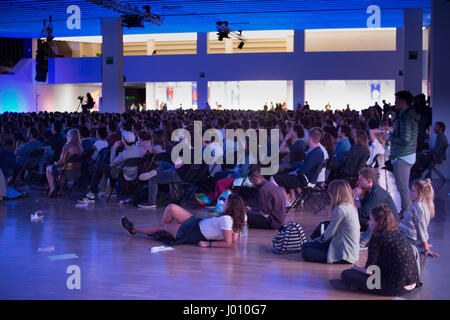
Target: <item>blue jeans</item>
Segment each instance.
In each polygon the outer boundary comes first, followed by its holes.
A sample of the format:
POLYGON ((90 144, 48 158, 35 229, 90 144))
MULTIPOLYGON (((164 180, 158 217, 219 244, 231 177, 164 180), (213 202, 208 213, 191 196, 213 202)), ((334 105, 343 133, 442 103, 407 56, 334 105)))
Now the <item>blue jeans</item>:
POLYGON ((370 228, 369 226, 361 238, 361 240, 365 240, 367 244, 370 240, 372 235, 372 230, 371 232, 370 228))
POLYGON ((302 256, 303 260, 310 262, 327 263, 327 258, 328 250, 330 243, 331 242, 323 243, 322 243, 317 240, 313 240, 307 242, 302 245, 302 256))

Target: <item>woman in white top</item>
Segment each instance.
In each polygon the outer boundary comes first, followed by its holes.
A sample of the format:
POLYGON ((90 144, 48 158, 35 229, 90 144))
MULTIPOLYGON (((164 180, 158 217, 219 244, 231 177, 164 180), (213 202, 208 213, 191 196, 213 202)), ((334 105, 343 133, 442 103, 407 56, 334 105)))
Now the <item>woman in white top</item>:
POLYGON ((154 236, 158 239, 164 238, 164 242, 171 245, 182 244, 197 244, 201 247, 213 247, 228 248, 236 241, 244 224, 245 211, 243 199, 238 194, 232 194, 227 199, 224 206, 224 210, 222 216, 202 219, 196 217, 189 212, 178 205, 172 204, 167 207, 159 224, 143 227, 136 227, 125 216, 121 218, 121 223, 131 236, 137 233, 154 236), (171 239, 166 239, 169 234, 171 239))

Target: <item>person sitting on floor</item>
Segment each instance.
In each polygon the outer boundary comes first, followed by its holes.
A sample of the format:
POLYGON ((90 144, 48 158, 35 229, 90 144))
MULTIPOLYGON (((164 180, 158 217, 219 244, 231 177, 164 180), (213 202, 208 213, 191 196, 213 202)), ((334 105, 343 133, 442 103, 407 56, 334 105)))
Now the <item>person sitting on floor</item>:
POLYGON ((430 249, 432 245, 428 243, 429 237, 427 229, 431 218, 433 218, 435 214, 434 205, 434 191, 430 179, 418 180, 414 182, 411 192, 411 199, 413 206, 406 212, 404 219, 399 223, 401 233, 408 239, 411 244, 416 245, 416 243, 420 243, 424 253, 426 256, 439 257, 439 254, 431 251, 430 249))
POLYGON ((286 213, 285 196, 282 191, 281 188, 266 180, 261 174, 260 168, 253 166, 248 173, 248 178, 252 185, 258 189, 257 202, 257 207, 253 208, 247 207, 248 224, 250 228, 267 229, 279 229, 284 223, 286 213))
POLYGON ((380 204, 386 204, 393 213, 397 221, 399 221, 398 211, 392 198, 389 193, 380 186, 377 182, 377 177, 375 169, 367 167, 360 170, 359 173, 358 185, 354 190, 354 192, 359 219, 362 231, 366 231, 368 227, 368 222, 371 210, 376 206, 380 204))
POLYGON ((344 180, 333 180, 328 187, 328 192, 331 197, 331 207, 332 215, 331 220, 324 232, 320 237, 307 242, 302 247, 302 256, 305 261, 325 263, 354 263, 359 260, 359 245, 360 227, 358 219, 358 213, 355 206, 352 190, 349 184, 344 180))
POLYGON ((223 214, 219 217, 215 217, 200 219, 178 205, 172 204, 167 207, 159 224, 143 227, 136 227, 125 216, 121 218, 121 223, 131 236, 137 233, 151 236, 154 235, 156 239, 164 239, 164 243, 169 245, 188 244, 194 244, 203 247, 210 247, 227 248, 232 246, 233 242, 237 241, 240 232, 243 228, 245 216, 244 203, 240 195, 232 194, 225 201, 223 214))
POLYGON ((286 189, 302 189, 309 183, 316 183, 319 174, 319 170, 325 158, 323 150, 320 146, 321 132, 319 128, 312 128, 308 134, 307 144, 309 148, 305 160, 301 163, 297 169, 289 173, 283 173, 272 176, 270 181, 276 185, 282 187, 288 205, 294 201, 292 193, 291 195, 290 193, 291 199, 289 199, 286 189))
POLYGON ((360 267, 354 264, 353 268, 343 271, 341 275, 341 280, 330 280, 331 284, 338 289, 356 289, 368 293, 386 296, 402 296, 421 286, 419 279, 420 273, 417 249, 409 243, 407 239, 400 233, 398 224, 393 214, 387 205, 382 204, 372 209, 370 216, 369 224, 374 233, 369 245, 368 252, 368 257, 365 267, 360 267), (372 276, 371 266, 379 267, 380 287, 370 289, 367 284, 370 276, 372 276))

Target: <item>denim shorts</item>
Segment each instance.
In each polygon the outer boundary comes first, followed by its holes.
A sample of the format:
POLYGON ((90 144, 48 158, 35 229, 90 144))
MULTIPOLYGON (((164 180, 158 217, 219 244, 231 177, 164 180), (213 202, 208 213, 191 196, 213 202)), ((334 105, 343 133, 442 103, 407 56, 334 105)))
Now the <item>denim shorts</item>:
POLYGON ((201 241, 208 241, 201 232, 199 225, 201 219, 194 216, 190 217, 190 218, 183 222, 177 232, 176 240, 176 244, 197 244, 201 241))

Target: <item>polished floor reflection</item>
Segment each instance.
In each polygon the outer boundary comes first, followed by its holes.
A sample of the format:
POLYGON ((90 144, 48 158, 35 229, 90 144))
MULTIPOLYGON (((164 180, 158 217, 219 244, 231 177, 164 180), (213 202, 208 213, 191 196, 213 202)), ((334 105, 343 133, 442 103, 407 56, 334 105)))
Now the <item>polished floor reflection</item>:
MULTIPOLYGON (((248 239, 240 239, 238 244, 231 249, 203 248, 192 246, 177 246, 175 251, 156 254, 150 252, 150 248, 162 244, 139 236, 129 237, 119 224, 119 218, 125 214, 139 225, 158 221, 162 215, 163 209, 144 210, 131 206, 120 208, 114 199, 108 204, 101 202, 86 208, 75 208, 75 202, 67 199, 47 199, 38 191, 31 191, 31 195, 24 199, 0 203, 0 299, 283 299, 381 299, 373 296, 358 293, 336 291, 329 284, 328 280, 339 277, 341 271, 348 267, 340 265, 325 265, 303 262, 299 254, 289 255, 275 255, 270 252, 275 231, 249 230, 248 239), (66 283, 70 274, 65 272, 70 265, 78 265, 81 271, 81 290, 68 290, 66 283), (40 208, 47 213, 42 223, 30 222, 30 214, 40 208), (48 255, 76 254, 78 259, 50 261, 48 255), (55 247, 55 253, 39 253, 37 248, 55 247)), ((436 216, 431 222, 429 230, 433 249, 441 254, 440 258, 422 258, 422 279, 424 286, 410 295, 405 299, 450 299, 450 279, 447 271, 450 266, 450 222, 448 218, 450 212, 450 188, 448 183, 437 191, 436 216)), ((309 236, 316 224, 326 217, 326 213, 314 214, 306 207, 300 207, 290 218, 301 224, 309 236)), ((365 262, 367 252, 361 252, 360 265, 365 262)), ((206 215, 207 211, 197 210, 195 214, 206 215)))

